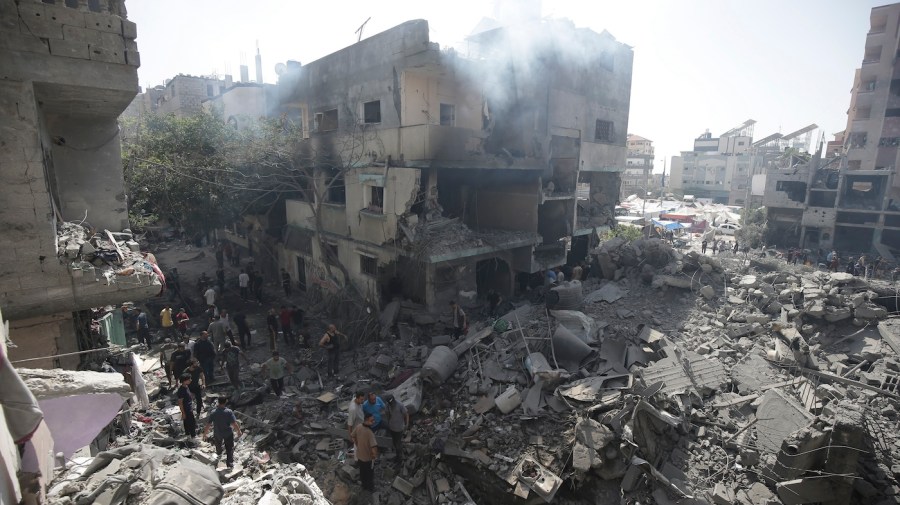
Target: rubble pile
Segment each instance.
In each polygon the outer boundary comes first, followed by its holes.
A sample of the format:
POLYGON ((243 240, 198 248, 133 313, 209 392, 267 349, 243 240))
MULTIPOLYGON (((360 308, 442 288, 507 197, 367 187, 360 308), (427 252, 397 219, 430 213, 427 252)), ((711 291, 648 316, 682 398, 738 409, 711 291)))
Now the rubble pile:
POLYGON ((57 237, 58 258, 67 262, 73 277, 81 277, 87 280, 104 279, 107 285, 119 282, 126 278, 133 279, 139 284, 153 284, 157 278, 162 279, 163 275, 152 254, 143 255, 140 251, 140 246, 127 228, 120 233, 114 233, 107 230, 101 233, 96 233, 88 227, 77 223, 63 222, 58 226, 57 237))
MULTIPOLYGON (((762 268, 746 257, 713 258, 693 252, 682 254, 655 239, 629 242, 610 240, 593 253, 597 276, 553 286, 541 304, 521 303, 502 317, 474 321, 467 335, 453 339, 447 317, 423 313, 415 303, 396 300, 382 312, 382 339, 343 352, 339 380, 322 377, 325 357, 318 350, 303 348, 284 353, 294 366, 281 398, 271 394, 257 362, 243 369, 241 388, 234 390, 221 379, 208 385, 206 396, 228 395, 245 432, 236 444, 234 468, 222 468, 209 444, 183 440, 178 413, 160 369, 145 374, 153 405, 147 411, 135 411, 129 428, 118 437, 114 451, 137 444, 166 451, 157 467, 195 462, 216 473, 219 497, 209 503, 314 504, 624 503, 754 505, 817 503, 894 504, 900 495, 900 318, 890 317, 890 287, 848 275, 792 267, 762 268), (412 415, 399 456, 386 432, 376 433, 381 454, 375 465, 376 492, 362 492, 346 425, 348 404, 358 390, 398 399, 412 415)), ((128 503, 145 503, 172 472, 148 474, 134 454, 122 454, 123 464, 100 477, 83 478, 74 464, 52 491, 76 504, 95 496, 103 481, 130 482, 128 503)), ((474 317, 479 306, 466 307, 474 317)))

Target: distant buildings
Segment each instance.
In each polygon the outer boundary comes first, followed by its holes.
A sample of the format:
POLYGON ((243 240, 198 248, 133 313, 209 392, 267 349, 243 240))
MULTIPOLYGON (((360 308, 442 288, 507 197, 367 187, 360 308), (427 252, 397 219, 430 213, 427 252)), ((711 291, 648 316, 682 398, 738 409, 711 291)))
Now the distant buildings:
POLYGON ((751 168, 750 149, 755 121, 749 120, 743 124, 724 133, 718 137, 713 137, 708 131, 695 139, 693 149, 689 151, 682 151, 681 156, 672 156, 669 189, 676 193, 693 195, 697 198, 707 198, 716 203, 736 205, 743 205, 749 194, 751 168))
POLYGON ((658 192, 658 183, 654 185, 653 173, 654 161, 654 152, 653 141, 634 134, 627 134, 627 151, 626 166, 621 178, 621 189, 620 196, 624 198, 632 194, 639 194, 642 198, 646 197, 646 192, 658 192))

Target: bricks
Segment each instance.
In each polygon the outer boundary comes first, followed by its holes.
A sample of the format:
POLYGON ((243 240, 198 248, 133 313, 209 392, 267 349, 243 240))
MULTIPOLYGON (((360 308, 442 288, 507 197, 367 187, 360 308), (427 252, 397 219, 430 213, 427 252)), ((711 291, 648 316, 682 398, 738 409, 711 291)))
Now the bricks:
POLYGON ((49 46, 39 38, 26 33, 25 34, 18 32, 0 30, 0 49, 4 49, 12 51, 37 53, 44 54, 49 54, 49 46))
POLYGON ((106 62, 107 63, 125 64, 124 43, 122 43, 120 47, 111 47, 104 45, 90 45, 90 59, 94 61, 106 62))
POLYGON ((125 39, 133 40, 137 38, 137 26, 134 22, 126 20, 122 20, 122 34, 125 39))
POLYGON ((85 20, 82 12, 75 9, 54 5, 48 4, 44 5, 45 17, 48 20, 64 25, 85 28, 85 20))
POLYGON ((55 56, 84 59, 90 59, 89 46, 87 42, 82 42, 63 40, 50 40, 50 53, 55 56))
POLYGON ((87 12, 83 14, 85 22, 85 27, 88 28, 111 33, 122 34, 123 27, 122 24, 122 19, 117 16, 105 14, 87 12))
POLYGON ((91 44, 97 44, 101 43, 101 33, 105 33, 96 30, 73 26, 63 26, 63 35, 65 40, 75 42, 83 42, 91 44))

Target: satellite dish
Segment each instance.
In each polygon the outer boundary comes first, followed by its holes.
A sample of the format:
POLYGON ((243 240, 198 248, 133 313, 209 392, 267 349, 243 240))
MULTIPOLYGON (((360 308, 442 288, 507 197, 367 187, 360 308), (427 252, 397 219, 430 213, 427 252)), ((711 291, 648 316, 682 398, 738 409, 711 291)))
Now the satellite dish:
POLYGON ((281 75, 285 72, 287 68, 285 64, 283 63, 277 63, 275 66, 275 71, 276 75, 281 75))

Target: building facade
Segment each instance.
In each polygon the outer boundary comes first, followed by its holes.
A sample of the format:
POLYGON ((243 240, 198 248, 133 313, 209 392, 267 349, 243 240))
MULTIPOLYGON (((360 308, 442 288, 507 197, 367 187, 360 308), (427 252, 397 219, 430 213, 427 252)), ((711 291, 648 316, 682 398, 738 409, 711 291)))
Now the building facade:
POLYGON ((716 203, 735 205, 743 205, 747 198, 751 179, 751 147, 754 120, 748 120, 744 124, 725 133, 716 139, 708 131, 695 139, 693 149, 689 151, 682 151, 681 156, 672 156, 669 189, 676 193, 709 199, 716 203))
POLYGON ((624 198, 632 194, 640 194, 643 198, 648 191, 658 197, 659 183, 653 179, 654 155, 653 141, 637 135, 627 134, 627 155, 625 169, 621 176, 621 189, 620 196, 624 198))
POLYGON ((610 35, 575 28, 571 23, 534 20, 516 27, 492 26, 471 37, 472 56, 442 50, 429 39, 428 22, 416 19, 301 67, 296 66, 279 77, 280 114, 298 119, 309 150, 326 160, 341 159, 342 170, 322 169, 317 176, 328 189, 322 202, 298 199, 287 202, 286 227, 280 252, 281 264, 301 285, 330 287, 350 283, 375 301, 400 294, 439 311, 448 301, 493 289, 507 295, 527 284, 530 277, 575 257, 584 258, 595 234, 612 222, 625 160, 633 53, 610 35), (541 33, 530 38, 527 61, 507 49, 511 40, 527 33, 541 33), (577 51, 589 57, 560 54, 555 43, 564 38, 592 50, 577 51), (346 274, 327 267, 337 261, 343 265, 346 274), (577 187, 589 188, 579 200, 577 187))
MULTIPOLYGON (((136 94, 138 58, 135 24, 126 19, 124 1, 94 2, 48 2, 25 0, 0 3, 0 64, 4 77, 0 82, 0 214, 6 245, 0 253, 0 306, 10 323, 10 337, 17 347, 9 349, 11 360, 78 352, 85 327, 79 311, 154 295, 161 289, 157 275, 140 276, 132 270, 106 278, 83 261, 88 251, 66 233, 89 226, 105 237, 104 231, 117 232, 129 227, 117 119, 136 94)), ((80 358, 69 356, 28 362, 33 367, 76 366, 80 358)))

